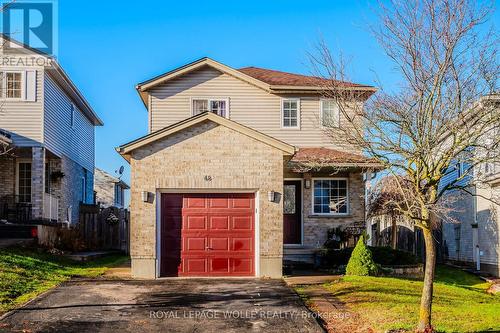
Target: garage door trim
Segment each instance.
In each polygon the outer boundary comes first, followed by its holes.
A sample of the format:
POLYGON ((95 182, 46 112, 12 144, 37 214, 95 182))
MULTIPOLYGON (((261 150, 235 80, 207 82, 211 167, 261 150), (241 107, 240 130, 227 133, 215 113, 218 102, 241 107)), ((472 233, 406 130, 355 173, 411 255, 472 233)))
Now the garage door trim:
POLYGON ((161 253, 161 218, 162 214, 161 209, 161 195, 164 193, 182 193, 191 194, 189 193, 209 194, 213 193, 218 194, 228 194, 233 193, 237 194, 242 193, 253 193, 255 202, 254 203, 255 210, 254 215, 254 258, 254 267, 255 277, 260 277, 260 221, 259 217, 260 207, 260 194, 259 190, 253 189, 160 189, 156 191, 156 201, 155 199, 156 208, 156 270, 155 274, 156 278, 200 278, 200 277, 160 277, 161 253))

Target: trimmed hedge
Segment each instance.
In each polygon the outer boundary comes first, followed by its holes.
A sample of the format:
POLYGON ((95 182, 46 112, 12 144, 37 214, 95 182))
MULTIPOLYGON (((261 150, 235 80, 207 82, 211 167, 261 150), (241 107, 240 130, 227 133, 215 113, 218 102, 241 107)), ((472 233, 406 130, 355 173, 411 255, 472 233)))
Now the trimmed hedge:
MULTIPOLYGON (((406 251, 394 250, 389 247, 369 247, 372 254, 372 257, 376 264, 383 266, 388 266, 411 265, 421 263, 420 259, 411 253, 405 252, 406 251)), ((333 249, 325 249, 322 256, 321 265, 327 268, 342 266, 346 266, 354 249, 355 248, 346 248, 341 250, 333 249)))
POLYGON ((367 276, 373 276, 378 274, 379 270, 372 257, 371 251, 368 248, 364 243, 364 238, 365 237, 361 236, 358 241, 356 246, 353 251, 346 268, 346 275, 367 276))

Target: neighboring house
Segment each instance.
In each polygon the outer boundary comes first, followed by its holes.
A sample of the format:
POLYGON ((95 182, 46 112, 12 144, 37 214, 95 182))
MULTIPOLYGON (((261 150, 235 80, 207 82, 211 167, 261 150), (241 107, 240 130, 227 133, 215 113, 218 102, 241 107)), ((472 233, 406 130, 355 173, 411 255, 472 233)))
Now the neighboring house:
MULTIPOLYGON (((323 122, 332 121, 340 127, 346 124, 334 102, 321 97, 327 81, 319 78, 252 67, 234 69, 208 58, 204 58, 139 84, 137 90, 148 111, 148 134, 116 149, 131 164, 131 252, 133 276, 147 278, 170 276, 238 276, 281 277, 283 260, 312 260, 314 251, 325 242, 330 228, 365 224, 363 168, 378 168, 378 163, 363 156, 361 151, 349 144, 339 129, 338 136, 327 136, 322 129, 323 122), (319 159, 323 168, 304 172, 303 165, 319 159)), ((345 88, 359 91, 365 100, 376 90, 372 87, 345 82, 345 88)))
POLYGON ((0 112, 0 140, 4 141, 8 140, 8 153, 0 155, 0 219, 15 222, 74 222, 78 220, 80 202, 93 203, 94 141, 94 126, 101 126, 102 122, 71 80, 55 60, 44 54, 16 42, 17 48, 2 48, 0 70, 0 82, 2 82, 0 112))
POLYGON ((112 207, 125 208, 125 190, 128 190, 130 187, 122 180, 113 176, 102 170, 98 168, 95 168, 94 177, 94 183, 95 203, 105 208, 112 207))
MULTIPOLYGON (((479 252, 480 269, 500 277, 500 206, 496 203, 500 202, 500 161, 494 162, 483 163, 473 171, 473 175, 460 181, 462 185, 470 184, 469 192, 477 194, 473 196, 465 193, 453 191, 448 194, 457 198, 451 201, 454 208, 451 213, 450 220, 442 224, 443 245, 443 252, 446 259, 476 266, 479 252)), ((440 185, 443 186, 461 177, 470 166, 466 162, 456 163, 440 185)), ((496 111, 500 113, 500 100, 499 96, 488 97, 492 103, 496 103, 496 111)), ((490 140, 486 136, 483 140, 490 140)))

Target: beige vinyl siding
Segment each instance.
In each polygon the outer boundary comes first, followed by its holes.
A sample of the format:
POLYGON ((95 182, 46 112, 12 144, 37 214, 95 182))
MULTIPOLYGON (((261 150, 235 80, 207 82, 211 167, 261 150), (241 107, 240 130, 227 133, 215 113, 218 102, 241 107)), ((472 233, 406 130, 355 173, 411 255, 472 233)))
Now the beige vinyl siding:
POLYGON ((43 138, 43 68, 22 68, 2 67, 0 70, 2 73, 4 70, 25 72, 27 70, 36 70, 37 75, 36 84, 36 101, 34 102, 21 100, 17 101, 12 101, 8 99, 0 99, 0 129, 6 130, 12 134, 12 139, 16 146, 28 146, 41 145, 43 138))
POLYGON ((152 88, 150 92, 150 131, 155 131, 191 116, 191 99, 197 97, 229 98, 229 118, 241 124, 245 125, 297 147, 310 147, 314 146, 347 149, 352 149, 344 141, 340 134, 332 139, 324 133, 319 125, 320 107, 320 96, 302 95, 287 95, 282 96, 274 95, 241 80, 206 66, 201 69, 152 88), (300 129, 281 129, 281 98, 300 98, 300 129))
POLYGON ((45 77, 45 117, 44 121, 45 125, 45 144, 48 149, 59 156, 64 155, 84 167, 91 173, 93 173, 95 152, 94 151, 94 127, 89 119, 75 106, 74 119, 74 126, 71 128, 71 100, 48 74, 45 77))

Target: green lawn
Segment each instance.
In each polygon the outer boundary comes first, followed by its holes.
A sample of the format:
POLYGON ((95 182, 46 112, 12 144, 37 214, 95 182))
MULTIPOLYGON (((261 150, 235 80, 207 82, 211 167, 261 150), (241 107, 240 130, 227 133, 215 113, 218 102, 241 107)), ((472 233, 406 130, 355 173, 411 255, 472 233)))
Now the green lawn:
POLYGON ((83 263, 76 262, 66 258, 49 254, 40 249, 32 248, 10 248, 6 249, 0 249, 0 314, 13 308, 25 302, 39 294, 73 277, 95 277, 104 273, 109 268, 124 262, 128 258, 122 255, 114 255, 101 258, 91 262, 83 263))
MULTIPOLYGON (((400 328, 410 330, 414 329, 417 321, 422 282, 417 280, 398 278, 345 276, 338 282, 326 284, 325 288, 341 301, 346 303, 350 310, 358 314, 363 321, 369 323, 377 331, 383 331, 400 328)), ((467 332, 500 331, 500 295, 490 295, 485 292, 489 285, 474 275, 458 270, 446 267, 438 267, 434 286, 433 323, 435 329, 441 332, 467 332)))

